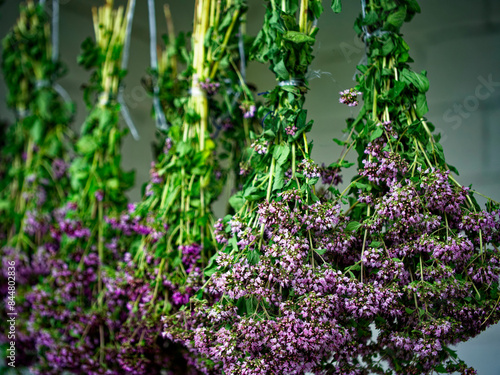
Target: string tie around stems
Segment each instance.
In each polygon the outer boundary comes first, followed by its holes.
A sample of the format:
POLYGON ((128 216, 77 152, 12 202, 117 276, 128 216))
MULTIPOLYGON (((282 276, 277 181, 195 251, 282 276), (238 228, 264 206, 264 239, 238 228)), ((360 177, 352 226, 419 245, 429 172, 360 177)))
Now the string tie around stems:
POLYGON ((98 96, 98 103, 100 106, 104 106, 108 105, 111 101, 111 97, 110 93, 106 92, 101 92, 98 96))
POLYGON ((19 119, 23 119, 31 115, 32 113, 30 109, 25 108, 23 109, 17 109, 15 110, 15 114, 18 120, 19 119))
MULTIPOLYGON (((59 10, 59 0, 53 0, 52 3, 51 30, 51 36, 52 52, 51 59, 53 64, 56 64, 59 58, 59 17, 60 19, 59 10)), ((54 82, 47 79, 36 80, 35 87, 38 89, 44 88, 52 86, 52 88, 56 91, 66 104, 70 105, 72 104, 72 100, 70 96, 66 90, 59 84, 54 82)), ((46 1, 39 0, 39 5, 45 8, 46 1)))
POLYGON ((189 95, 193 97, 202 97, 206 96, 206 93, 198 86, 194 86, 196 87, 191 87, 188 91, 189 95))
POLYGON ((51 84, 49 80, 45 79, 39 79, 41 80, 36 80, 35 84, 35 88, 38 89, 49 87, 51 84))
MULTIPOLYGON (((377 29, 370 33, 366 25, 362 25, 363 35, 363 42, 367 43, 369 39, 375 36, 376 37, 380 37, 383 35, 388 34, 393 32, 389 31, 381 29, 382 28, 377 29)), ((363 21, 366 17, 366 0, 361 0, 362 9, 362 13, 363 21)))
POLYGON ((287 86, 304 87, 306 86, 304 80, 299 78, 291 78, 291 79, 283 81, 281 81, 277 84, 281 87, 287 86))

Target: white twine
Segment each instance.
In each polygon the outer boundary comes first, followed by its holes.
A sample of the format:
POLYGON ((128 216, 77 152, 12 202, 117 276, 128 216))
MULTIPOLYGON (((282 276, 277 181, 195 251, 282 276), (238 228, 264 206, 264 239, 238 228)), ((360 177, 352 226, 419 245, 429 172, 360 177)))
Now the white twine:
MULTIPOLYGON (((136 0, 131 0, 129 6, 127 14, 127 25, 125 37, 124 42, 124 47, 122 56, 121 67, 122 70, 126 70, 128 66, 129 55, 130 51, 131 38, 132 26, 135 9, 136 0)), ((139 134, 131 116, 128 108, 123 96, 123 92, 124 90, 122 85, 120 85, 119 90, 117 97, 117 100, 120 105, 120 110, 121 114, 127 125, 134 140, 138 141, 140 138, 139 134)))
POLYGON ((127 69, 128 64, 130 47, 131 39, 131 34, 134 14, 135 12, 135 8, 136 0, 131 0, 130 3, 129 11, 127 13, 127 24, 125 40, 123 53, 121 65, 121 69, 125 70, 126 69, 127 69))
MULTIPOLYGON (((150 64, 154 74, 158 74, 158 63, 156 45, 156 38, 157 40, 156 31, 155 6, 154 0, 148 0, 149 27, 150 33, 150 64)), ((161 105, 159 98, 159 89, 157 79, 154 79, 153 92, 153 104, 155 116, 156 123, 156 127, 161 131, 168 130, 169 126, 168 125, 163 111, 161 105)))
POLYGON ((57 83, 53 83, 52 87, 63 99, 66 103, 71 104, 72 102, 72 100, 70 96, 67 92, 61 85, 57 83))
POLYGON ((134 124, 131 116, 127 106, 124 100, 122 92, 123 92, 123 88, 121 86, 120 89, 119 94, 117 100, 120 105, 122 117, 123 117, 126 123, 130 130, 132 136, 136 141, 140 139, 140 137, 134 124))

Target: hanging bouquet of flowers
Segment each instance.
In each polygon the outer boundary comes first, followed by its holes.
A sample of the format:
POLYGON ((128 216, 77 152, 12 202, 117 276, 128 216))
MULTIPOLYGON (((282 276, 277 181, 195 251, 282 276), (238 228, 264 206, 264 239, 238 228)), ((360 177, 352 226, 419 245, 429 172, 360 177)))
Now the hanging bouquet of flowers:
MULTIPOLYGON (((199 0, 195 3, 192 35, 175 35, 169 7, 164 8, 169 31, 158 57, 154 0, 148 0, 151 41, 151 67, 143 82, 151 94, 158 136, 149 178, 139 202, 129 203, 124 193, 133 183, 133 174, 121 168, 120 144, 127 131, 120 129, 118 115, 122 107, 120 90, 126 67, 127 43, 135 1, 117 9, 107 0, 104 6, 93 10, 95 38, 84 41, 79 62, 93 73, 84 94, 90 112, 73 147, 65 130, 73 112, 54 90, 53 80, 61 75, 61 64, 51 58, 47 20, 42 8, 28 2, 17 25, 5 40, 3 63, 10 92, 8 103, 17 112, 16 123, 8 128, 0 159, 13 165, 0 171, 1 244, 5 260, 22 264, 20 275, 27 278, 23 298, 27 363, 39 374, 387 374, 476 373, 452 351, 452 345, 469 339, 500 320, 500 251, 500 203, 488 198, 483 210, 474 197, 482 194, 459 184, 457 169, 447 163, 433 124, 426 120, 428 81, 425 73, 411 71, 409 49, 399 29, 421 10, 416 0, 363 0, 354 28, 366 45, 367 63, 357 66, 357 86, 340 91, 339 103, 360 109, 356 118, 347 120, 347 139, 334 141, 344 148, 328 167, 316 164, 308 134, 314 125, 304 107, 318 19, 324 11, 321 0, 267 0, 263 27, 255 38, 245 36, 245 0, 199 0), (275 87, 262 94, 263 103, 257 103, 245 72, 248 59, 267 65, 276 78, 275 87), (216 219, 212 207, 225 187, 233 190, 225 217, 216 219), (339 189, 343 171, 353 165, 346 158, 356 158, 357 172, 345 188, 339 189)), ((331 2, 333 12, 341 12, 341 0, 331 2)))

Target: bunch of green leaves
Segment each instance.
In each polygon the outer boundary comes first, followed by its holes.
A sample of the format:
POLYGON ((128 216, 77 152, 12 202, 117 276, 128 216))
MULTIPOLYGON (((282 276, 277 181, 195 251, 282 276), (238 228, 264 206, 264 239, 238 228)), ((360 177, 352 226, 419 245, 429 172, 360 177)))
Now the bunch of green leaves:
MULTIPOLYGON (((345 163, 344 158, 354 148, 358 153, 358 168, 363 168, 364 151, 369 143, 385 135, 383 126, 378 125, 389 120, 394 130, 399 136, 396 148, 392 149, 411 164, 411 168, 415 169, 418 165, 450 170, 458 174, 457 169, 446 163, 442 147, 439 143, 440 135, 433 133, 435 126, 423 117, 428 111, 426 96, 429 86, 426 70, 419 73, 411 70, 409 63, 414 62, 409 55, 409 47, 402 37, 399 31, 404 22, 409 22, 420 9, 416 0, 406 0, 400 3, 393 1, 378 1, 370 2, 366 9, 366 14, 358 16, 354 27, 359 36, 367 42, 368 65, 358 65, 359 72, 357 76, 358 82, 356 89, 363 93, 364 104, 355 120, 349 120, 345 132, 350 133, 346 141, 336 140, 337 143, 345 147, 345 152, 336 165, 345 163)), ((365 188, 366 179, 356 179, 352 186, 351 192, 355 192, 359 188, 365 188)), ((364 211, 359 207, 353 209, 353 217, 362 216, 364 211)))
MULTIPOLYGON (((71 142, 72 134, 68 127, 74 113, 73 104, 65 102, 51 85, 64 74, 64 68, 60 61, 53 61, 49 19, 42 6, 30 1, 20 6, 20 16, 11 30, 3 40, 2 67, 8 90, 7 104, 15 113, 17 120, 6 128, 2 127, 1 155, 2 169, 0 183, 0 245, 5 262, 14 260, 17 272, 17 286, 16 295, 2 296, 2 310, 7 299, 16 302, 19 357, 20 362, 27 366, 33 359, 34 341, 26 332, 30 307, 25 297, 35 284, 50 271, 45 263, 49 254, 47 243, 51 241, 49 225, 53 218, 53 211, 64 202, 69 186, 69 179, 66 171, 72 151, 71 142)), ((8 285, 2 272, 1 282, 8 285)), ((8 327, 2 324, 2 331, 8 332, 8 327)))
POLYGON ((0 184, 1 197, 0 209, 2 213, 2 231, 10 234, 4 238, 9 238, 15 233, 19 234, 22 219, 26 211, 35 209, 37 205, 36 195, 41 188, 49 198, 44 202, 42 211, 49 212, 63 200, 66 180, 54 177, 51 164, 58 159, 68 163, 69 142, 67 137, 71 135, 67 126, 73 115, 73 103, 66 103, 50 85, 65 72, 60 61, 53 62, 51 58, 50 27, 46 13, 41 6, 29 2, 21 8, 20 18, 13 29, 3 40, 2 68, 8 89, 8 105, 16 113, 16 123, 6 128, 5 145, 2 149, 3 162, 11 165, 0 184), (25 181, 29 175, 32 182, 25 181))
MULTIPOLYGON (((228 55, 234 54, 234 48, 237 48, 237 33, 240 15, 244 14, 246 7, 243 1, 218 2, 208 0, 200 3, 196 13, 195 20, 208 15, 209 21, 205 31, 195 29, 190 53, 184 49, 184 39, 182 35, 176 39, 170 39, 166 51, 165 64, 160 64, 160 96, 170 128, 164 134, 164 140, 152 172, 160 178, 161 182, 150 182, 143 200, 137 206, 135 213, 141 217, 154 216, 157 223, 168 227, 168 233, 152 244, 147 235, 139 239, 137 259, 153 254, 161 260, 161 271, 159 277, 165 276, 178 285, 185 284, 186 274, 181 261, 183 255, 178 246, 196 244, 203 248, 199 266, 204 266, 214 250, 214 243, 212 231, 213 217, 211 206, 221 192, 224 179, 216 177, 219 167, 215 158, 216 144, 210 133, 215 130, 212 120, 221 116, 224 106, 215 95, 208 95, 199 84, 208 78, 210 82, 221 82, 225 76, 224 70, 230 66, 228 55), (198 38, 206 33, 210 33, 211 38, 198 38), (179 64, 186 65, 185 71, 180 72, 179 64), (169 89, 173 89, 177 95, 172 95, 169 89), (207 6, 211 13, 206 15, 207 6), (165 148, 165 141, 169 146, 165 148)), ((159 301, 151 301, 152 311, 163 312, 171 308, 169 298, 159 301)), ((142 274, 145 263, 141 261, 138 273, 142 274)), ((152 315, 156 320, 159 316, 156 313, 152 315)))
MULTIPOLYGON (((118 89, 125 72, 120 69, 127 22, 122 6, 113 10, 113 2, 108 0, 105 6, 93 10, 96 35, 96 43, 86 40, 82 46, 82 54, 79 59, 85 68, 92 70, 90 85, 98 94, 80 131, 80 135, 76 143, 76 155, 69 168, 70 186, 66 204, 52 230, 60 236, 60 248, 51 261, 54 266, 53 274, 45 278, 39 287, 53 302, 49 316, 61 308, 60 293, 72 293, 71 284, 67 286, 61 285, 61 278, 70 273, 75 280, 81 280, 81 274, 85 271, 84 264, 91 262, 97 267, 95 280, 86 280, 77 299, 63 302, 68 304, 67 314, 59 319, 49 319, 36 307, 33 312, 33 331, 59 338, 53 346, 40 348, 41 369, 48 371, 55 365, 51 359, 62 350, 81 352, 88 351, 78 359, 82 364, 96 356, 100 359, 93 364, 102 367, 107 345, 115 346, 104 333, 107 322, 100 320, 107 309, 103 302, 106 291, 105 285, 116 272, 119 255, 109 245, 114 235, 108 228, 105 218, 123 211, 128 201, 125 192, 134 184, 134 172, 124 172, 121 165, 121 142, 127 131, 121 128, 119 121, 120 106, 117 102, 118 89), (97 353, 87 346, 88 340, 84 341, 85 336, 96 329, 97 353), (89 325, 81 338, 77 335, 81 319, 90 319, 99 326, 89 325), (64 335, 68 319, 72 332, 71 339, 64 335), (60 266, 67 271, 61 273, 60 266), (89 59, 89 53, 94 57, 89 59), (62 334, 65 340, 60 339, 62 334)), ((58 364, 63 368, 70 369, 71 359, 65 364, 58 364)), ((90 99, 87 89, 86 98, 90 99)))
MULTIPOLYGON (((138 203, 131 212, 122 215, 138 221, 145 228, 150 228, 145 233, 134 232, 130 238, 129 247, 135 269, 131 270, 135 280, 150 279, 147 284, 150 291, 148 301, 129 312, 130 316, 123 328, 130 338, 128 356, 138 355, 134 348, 134 339, 149 352, 164 350, 165 341, 159 338, 161 330, 160 316, 186 308, 185 302, 180 303, 172 295, 192 296, 204 282, 201 269, 206 266, 215 249, 212 226, 214 222, 211 206, 222 190, 224 183, 216 156, 216 122, 223 116, 228 116, 222 83, 227 76, 226 69, 232 69, 228 55, 234 56, 238 45, 237 30, 246 9, 245 1, 222 1, 204 0, 197 2, 191 47, 187 50, 185 37, 182 33, 175 39, 172 30, 166 40, 166 48, 160 59, 158 72, 150 72, 147 85, 159 84, 159 95, 169 128, 160 132, 156 159, 151 168, 151 180, 146 187, 142 201, 138 203), (184 247, 200 248, 200 252, 193 267, 185 263, 184 247), (220 92, 209 92, 202 83, 220 83, 220 92), (205 37, 209 32, 210 38, 205 37)), ((171 347, 168 356, 174 356, 175 350, 171 347)))
MULTIPOLYGON (((271 71, 275 72, 278 83, 294 78, 298 83, 293 83, 278 85, 272 90, 264 95, 265 103, 259 110, 258 117, 263 118, 263 128, 260 134, 249 131, 252 147, 247 148, 243 156, 243 163, 247 173, 244 177, 242 189, 232 196, 229 201, 234 211, 234 215, 227 215, 223 221, 226 233, 230 232, 231 222, 241 222, 244 226, 260 232, 260 238, 264 235, 258 219, 257 207, 261 202, 279 200, 279 194, 286 191, 297 190, 304 196, 304 202, 313 202, 318 200, 314 191, 314 186, 318 179, 305 177, 296 167, 302 159, 310 160, 310 146, 305 135, 312 125, 312 121, 307 121, 307 112, 303 107, 307 85, 305 75, 312 58, 312 48, 317 30, 312 21, 319 17, 323 9, 319 1, 306 1, 301 8, 298 1, 286 1, 283 5, 271 0, 266 9, 264 26, 256 38, 252 47, 251 58, 261 62, 269 62, 271 71), (286 128, 296 127, 294 134, 288 134, 286 128), (287 171, 291 173, 291 179, 284 176, 287 171)), ((216 260, 222 252, 236 263, 246 258, 253 265, 258 264, 263 237, 255 241, 255 250, 248 247, 244 250, 238 249, 236 233, 228 243, 219 245, 218 251, 211 259, 205 271, 206 276, 212 276, 220 268, 216 260)), ((221 306, 237 306, 239 315, 252 314, 256 311, 247 311, 245 301, 237 301, 224 297, 212 307, 216 310, 221 306)), ((181 337, 185 340, 193 340, 192 332, 186 332, 180 327, 175 327, 173 323, 169 322, 165 331, 177 338, 181 337)), ((193 300, 203 311, 205 302, 193 300)), ((212 324, 205 321, 201 324, 212 324)), ((209 280, 206 285, 211 285, 209 280)))
POLYGON ((285 7, 272 0, 267 7, 263 27, 256 37, 250 57, 260 63, 269 63, 270 69, 275 73, 277 81, 282 83, 264 95, 265 103, 259 108, 258 117, 262 118, 263 129, 261 134, 251 133, 250 137, 257 143, 267 148, 267 152, 260 154, 253 148, 248 149, 247 157, 244 163, 249 172, 242 190, 231 197, 230 202, 236 212, 252 217, 256 214, 253 209, 262 199, 273 200, 282 190, 300 189, 308 194, 311 200, 316 200, 312 187, 318 179, 307 179, 296 170, 300 160, 310 158, 310 148, 305 135, 312 127, 313 121, 307 121, 307 110, 303 109, 307 87, 305 75, 313 58, 312 49, 318 29, 310 24, 319 17, 323 10, 320 1, 307 1, 307 7, 301 9, 299 21, 295 15, 299 9, 299 2, 294 1, 285 2, 285 7), (285 185, 285 172, 291 168, 292 177, 285 185), (288 134, 286 129, 296 127, 293 134, 288 134))

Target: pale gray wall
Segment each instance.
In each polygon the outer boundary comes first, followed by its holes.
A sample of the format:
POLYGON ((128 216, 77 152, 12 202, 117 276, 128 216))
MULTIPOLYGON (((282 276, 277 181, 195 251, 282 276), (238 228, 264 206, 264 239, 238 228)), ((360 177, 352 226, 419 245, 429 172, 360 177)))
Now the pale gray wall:
MULTIPOLYGON (((496 199, 500 199, 500 0, 473 1, 469 0, 419 0, 423 12, 402 29, 411 50, 415 70, 426 69, 431 83, 428 99, 430 111, 428 117, 443 135, 442 142, 448 162, 456 166, 462 174, 458 179, 463 185, 473 184, 474 188, 496 199), (481 86, 484 79, 495 82, 489 89, 481 86)), ((352 79, 356 65, 365 53, 351 26, 359 11, 359 1, 345 0, 343 13, 335 16, 329 9, 330 0, 324 0, 326 12, 319 22, 320 30, 312 70, 322 73, 321 78, 310 80, 311 91, 308 95, 307 108, 315 123, 311 136, 315 144, 313 155, 316 161, 328 163, 338 158, 341 149, 330 140, 335 137, 341 137, 345 118, 356 115, 358 108, 348 108, 338 104, 338 91, 354 86, 352 79)), ((139 142, 127 139, 123 148, 123 159, 126 166, 136 170, 138 182, 147 181, 151 157, 150 145, 154 138, 154 124, 150 116, 151 100, 146 95, 139 82, 149 64, 147 10, 147 1, 138 0, 131 49, 130 73, 126 79, 125 97, 141 137, 139 142)), ((60 82, 78 103, 78 114, 75 129, 83 121, 85 114, 79 86, 87 80, 87 73, 75 64, 81 41, 92 34, 90 7, 105 2, 94 0, 61 0, 61 52, 63 61, 69 65, 69 75, 60 82)), ((500 325, 496 325, 474 339, 458 347, 460 355, 469 363, 477 368, 479 375, 500 375, 500 325)), ((191 29, 193 0, 171 0, 171 5, 176 29, 186 31, 191 29)), ((8 0, 0 10, 0 39, 4 36, 16 17, 19 1, 8 0)), ((266 91, 272 87, 273 78, 266 68, 253 65, 249 69, 249 80, 257 84, 259 91, 266 91)), ((249 33, 256 33, 261 25, 263 13, 263 1, 249 0, 249 33)), ((0 81, 0 117, 13 119, 5 107, 5 85, 0 81)), ((157 1, 157 22, 161 34, 165 31, 162 8, 164 2, 157 1)), ((139 199, 137 187, 131 194, 131 199, 139 199)), ((217 215, 223 214, 223 204, 216 208, 217 215)), ((227 192, 222 201, 228 199, 227 192)))

